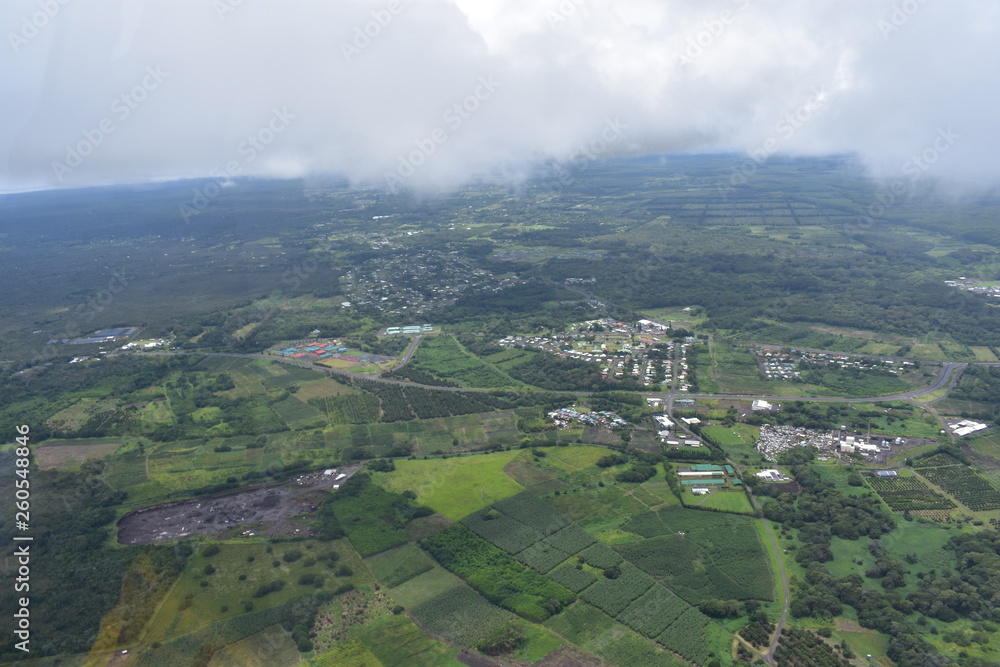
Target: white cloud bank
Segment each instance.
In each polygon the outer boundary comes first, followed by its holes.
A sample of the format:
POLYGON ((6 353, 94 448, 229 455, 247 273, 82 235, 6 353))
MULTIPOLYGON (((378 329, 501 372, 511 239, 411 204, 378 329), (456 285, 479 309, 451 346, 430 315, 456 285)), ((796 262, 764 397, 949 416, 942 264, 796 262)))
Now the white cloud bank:
POLYGON ((797 154, 857 153, 877 177, 907 178, 915 157, 926 162, 925 176, 959 184, 994 186, 1000 178, 1000 133, 995 128, 1000 106, 992 75, 1000 69, 1000 5, 933 0, 377 0, 5 0, 0 9, 0 191, 195 177, 221 173, 285 177, 326 173, 346 175, 355 182, 417 189, 451 187, 476 177, 520 178, 541 160, 570 160, 583 149, 610 155, 716 151, 797 154), (940 152, 942 131, 952 139, 940 152))

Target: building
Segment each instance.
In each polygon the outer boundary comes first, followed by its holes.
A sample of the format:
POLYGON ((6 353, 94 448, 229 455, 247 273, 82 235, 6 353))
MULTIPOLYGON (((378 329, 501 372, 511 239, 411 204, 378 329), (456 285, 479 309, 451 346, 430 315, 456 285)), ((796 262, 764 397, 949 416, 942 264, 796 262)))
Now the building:
POLYGON ((663 428, 666 429, 670 429, 675 426, 674 422, 665 414, 661 415, 656 415, 652 418, 663 428))
POLYGON ((723 477, 723 467, 710 464, 696 464, 685 468, 678 468, 677 475, 683 478, 688 477, 723 477))
POLYGON ((758 399, 753 401, 752 406, 752 411, 768 411, 773 409, 773 405, 767 401, 758 399))

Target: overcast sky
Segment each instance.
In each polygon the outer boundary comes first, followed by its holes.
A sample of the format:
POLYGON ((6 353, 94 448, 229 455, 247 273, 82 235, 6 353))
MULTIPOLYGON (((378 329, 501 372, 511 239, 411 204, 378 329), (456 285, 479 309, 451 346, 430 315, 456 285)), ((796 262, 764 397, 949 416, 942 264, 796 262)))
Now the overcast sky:
POLYGON ((183 178, 222 174, 288 177, 325 173, 346 175, 356 183, 417 189, 452 187, 476 177, 520 180, 548 161, 662 153, 732 151, 763 161, 771 154, 856 153, 879 179, 940 180, 964 186, 991 187, 1000 179, 997 74, 1000 70, 1000 2, 930 0, 430 0, 4 0, 0 5, 0 191, 183 178))

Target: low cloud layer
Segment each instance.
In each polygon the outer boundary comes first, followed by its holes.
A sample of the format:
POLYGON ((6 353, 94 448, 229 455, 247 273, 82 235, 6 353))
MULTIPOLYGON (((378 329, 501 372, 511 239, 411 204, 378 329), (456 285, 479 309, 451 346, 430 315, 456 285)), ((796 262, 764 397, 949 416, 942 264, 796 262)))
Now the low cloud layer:
POLYGON ((762 160, 774 154, 856 153, 878 179, 941 180, 963 187, 993 187, 1000 178, 1000 134, 994 128, 1000 105, 990 76, 1000 66, 1000 7, 991 3, 945 3, 940 0, 514 0, 381 0, 373 2, 314 0, 7 0, 0 8, 0 191, 198 177, 345 175, 358 184, 420 190, 452 187, 479 177, 519 180, 547 161, 676 152, 734 151, 762 160))

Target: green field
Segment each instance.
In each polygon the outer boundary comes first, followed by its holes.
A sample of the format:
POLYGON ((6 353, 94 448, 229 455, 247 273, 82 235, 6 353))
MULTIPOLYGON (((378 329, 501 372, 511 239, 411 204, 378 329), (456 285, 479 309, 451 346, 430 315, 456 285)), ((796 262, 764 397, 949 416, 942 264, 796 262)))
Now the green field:
POLYGON ((421 344, 409 362, 414 368, 464 387, 486 388, 519 387, 524 385, 497 368, 483 361, 464 350, 454 337, 441 335, 422 339, 421 344))
POLYGON ((684 491, 684 505, 715 509, 720 511, 741 514, 753 514, 752 504, 742 490, 731 491, 718 489, 705 496, 693 496, 688 489, 684 491))
POLYGON ((511 451, 472 456, 426 460, 405 460, 397 462, 395 473, 373 473, 373 479, 390 490, 400 493, 410 490, 417 494, 417 501, 452 519, 457 520, 472 512, 523 490, 524 489, 503 472, 503 467, 521 452, 511 451))
POLYGON ((196 553, 147 626, 145 635, 148 641, 161 641, 188 633, 212 623, 246 613, 245 605, 250 602, 255 612, 286 603, 293 599, 317 591, 315 584, 303 585, 297 583, 303 574, 321 575, 328 589, 349 583, 358 585, 372 580, 366 569, 346 539, 326 543, 310 542, 269 545, 261 543, 231 543, 219 545, 220 552, 210 558, 196 553), (259 587, 275 581, 285 581, 281 589, 259 597, 253 597, 259 587), (339 566, 346 566, 354 573, 348 576, 336 576, 339 566), (285 557, 292 552, 299 552, 302 556, 291 562, 285 557), (335 562, 324 557, 332 551, 340 557, 335 562), (215 571, 207 575, 206 569, 210 564, 215 571))
POLYGON ((431 570, 419 575, 391 590, 393 598, 406 608, 414 607, 430 600, 440 594, 457 587, 463 585, 462 580, 440 566, 434 566, 431 570))

